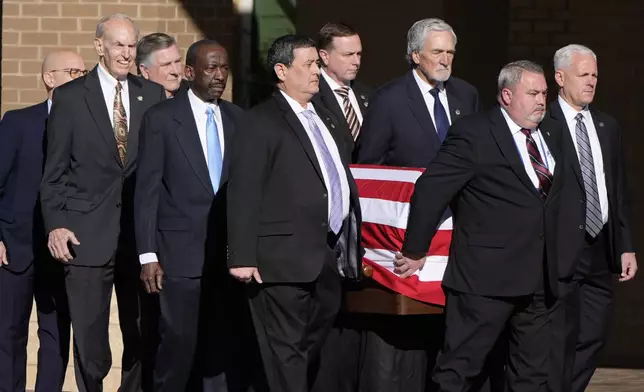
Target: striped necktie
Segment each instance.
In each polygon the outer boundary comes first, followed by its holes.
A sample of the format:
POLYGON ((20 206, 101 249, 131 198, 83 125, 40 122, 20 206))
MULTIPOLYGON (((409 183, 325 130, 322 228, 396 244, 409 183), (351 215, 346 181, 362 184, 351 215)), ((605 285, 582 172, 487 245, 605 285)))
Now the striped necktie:
POLYGON ((356 113, 350 101, 349 92, 349 86, 344 86, 334 90, 343 100, 343 109, 347 123, 351 132, 354 141, 357 140, 360 130, 360 124, 356 113))
POLYGON ((576 122, 576 136, 580 166, 586 195, 586 231, 593 238, 597 236, 601 230, 603 226, 601 207, 596 177, 593 157, 588 134, 586 126, 583 121, 584 117, 582 113, 578 113, 575 118, 576 122))
POLYGON ((552 184, 552 174, 544 163, 535 141, 532 136, 532 130, 523 128, 521 131, 526 137, 526 144, 529 157, 538 179, 539 183, 539 190, 543 199, 546 199, 552 184))
POLYGON ((127 145, 128 130, 127 125, 127 117, 124 105, 123 105, 121 93, 122 89, 122 84, 117 81, 116 90, 113 107, 113 129, 115 136, 119 156, 122 164, 125 164, 127 145))

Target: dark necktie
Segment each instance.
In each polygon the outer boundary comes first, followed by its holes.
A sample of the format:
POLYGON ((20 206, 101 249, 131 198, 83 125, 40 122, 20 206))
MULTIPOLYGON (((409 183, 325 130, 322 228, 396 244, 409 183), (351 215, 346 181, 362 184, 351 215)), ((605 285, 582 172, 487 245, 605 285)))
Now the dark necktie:
POLYGON ((594 161, 591 148, 587 129, 583 121, 584 118, 582 113, 578 113, 575 118, 576 122, 576 136, 580 166, 586 195, 586 230, 589 235, 594 238, 601 230, 603 226, 601 207, 594 165, 594 161))
POLYGON ((521 131, 526 137, 526 144, 529 157, 532 165, 538 178, 539 184, 539 192, 544 200, 547 196, 552 184, 552 175, 548 168, 545 165, 534 139, 533 139, 531 130, 527 129, 521 129, 521 131))
POLYGON ((128 134, 127 125, 127 117, 124 105, 123 105, 121 93, 122 87, 121 83, 117 81, 116 90, 113 107, 113 129, 117 145, 117 148, 122 165, 125 164, 127 145, 127 138, 128 134))
POLYGON ((440 90, 438 88, 434 88, 429 91, 434 98, 434 120, 436 128, 437 133, 441 142, 445 139, 450 125, 448 116, 440 100, 439 95, 440 90))
POLYGON ((357 140, 360 130, 360 124, 356 113, 350 101, 349 94, 349 86, 344 86, 334 90, 343 100, 343 111, 354 141, 357 140))

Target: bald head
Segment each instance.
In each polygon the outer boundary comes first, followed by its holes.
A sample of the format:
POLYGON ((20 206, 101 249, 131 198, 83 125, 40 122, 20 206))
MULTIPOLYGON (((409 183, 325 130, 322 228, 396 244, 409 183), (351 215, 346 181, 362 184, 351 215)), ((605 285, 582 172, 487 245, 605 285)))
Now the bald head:
POLYGON ((45 58, 42 65, 42 78, 51 99, 53 89, 86 73, 85 66, 82 57, 74 51, 56 51, 48 54, 45 58))

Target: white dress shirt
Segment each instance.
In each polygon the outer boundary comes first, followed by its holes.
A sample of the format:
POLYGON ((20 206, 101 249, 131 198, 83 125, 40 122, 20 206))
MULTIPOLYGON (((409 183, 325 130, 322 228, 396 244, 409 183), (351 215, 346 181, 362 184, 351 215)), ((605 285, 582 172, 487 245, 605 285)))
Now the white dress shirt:
MULTIPOLYGON (((116 79, 104 69, 102 65, 99 62, 97 73, 98 71, 99 83, 100 83, 106 105, 112 128, 114 127, 114 120, 113 116, 114 108, 114 101, 116 93, 116 86, 119 81, 116 79)), ((122 103, 125 109, 127 120, 127 130, 129 133, 130 123, 130 113, 129 90, 127 80, 120 81, 121 85, 122 85, 121 96, 122 103)))
MULTIPOLYGON (((224 155, 225 145, 223 123, 220 109, 218 104, 210 103, 203 101, 199 98, 190 89, 188 92, 188 96, 190 104, 197 127, 198 134, 207 165, 210 166, 210 162, 208 160, 206 130, 207 116, 206 112, 209 107, 213 108, 219 136, 222 158, 224 155)), ((147 253, 139 255, 139 260, 142 265, 153 262, 157 262, 158 260, 156 253, 147 253)))
MULTIPOLYGON (((342 87, 326 73, 324 69, 321 69, 321 74, 328 84, 333 92, 336 99, 346 119, 346 114, 344 111, 344 98, 334 90, 338 89, 342 87)), ((350 104, 351 104, 355 112, 358 119, 360 126, 363 122, 363 118, 360 107, 354 92, 352 88, 349 88, 348 92, 350 104)))
MULTIPOLYGON (((417 70, 412 70, 413 75, 417 83, 422 95, 428 110, 436 131, 437 132, 436 122, 434 116, 434 105, 435 101, 434 97, 430 92, 434 87, 420 78, 417 70)), ((444 108, 448 118, 450 125, 452 124, 451 115, 449 108, 448 98, 446 93, 446 89, 444 83, 440 83, 436 86, 439 90, 439 98, 444 108)))
MULTIPOLYGON (((600 202, 602 218, 603 223, 606 224, 608 220, 609 208, 602 151, 597 132, 590 112, 587 106, 582 109, 583 121, 586 127, 588 135, 592 153, 596 179, 600 202)), ((577 143, 576 130, 577 121, 575 118, 579 112, 568 104, 560 95, 558 101, 563 113, 576 150, 579 158, 579 148, 577 143)))
POLYGON ((344 220, 349 215, 349 196, 350 192, 346 172, 340 157, 336 143, 323 121, 318 116, 313 105, 309 102, 305 110, 300 104, 281 90, 280 91, 295 113, 300 121, 308 136, 314 149, 323 176, 324 182, 328 191, 328 215, 330 218, 331 208, 331 204, 330 200, 332 196, 330 190, 330 185, 326 167, 319 149, 314 137, 313 132, 310 128, 308 120, 302 112, 309 110, 315 113, 314 120, 321 132, 325 143, 331 155, 339 175, 341 185, 342 199, 342 216, 344 220))
MULTIPOLYGON (((503 107, 501 110, 513 137, 520 156, 524 165, 525 170, 536 189, 539 189, 539 180, 531 162, 527 149, 527 138, 521 131, 522 127, 516 124, 510 117, 503 107)), ((556 163, 547 145, 542 136, 541 132, 538 128, 532 130, 532 137, 536 144, 541 157, 550 173, 554 175, 556 163)))

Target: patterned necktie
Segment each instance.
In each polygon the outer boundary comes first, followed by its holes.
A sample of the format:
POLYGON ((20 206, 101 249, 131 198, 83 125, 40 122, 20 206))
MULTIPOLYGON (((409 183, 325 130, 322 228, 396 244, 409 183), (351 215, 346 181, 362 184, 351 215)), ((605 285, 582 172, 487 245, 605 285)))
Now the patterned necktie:
POLYGON ((322 133, 315 121, 315 113, 310 110, 306 110, 302 112, 308 121, 310 131, 312 132, 316 144, 320 153, 328 178, 330 190, 330 206, 329 225, 332 231, 337 234, 342 226, 342 197, 341 182, 338 170, 333 159, 326 143, 323 138, 322 133))
POLYGON ((334 90, 343 100, 343 108, 345 116, 347 122, 352 135, 354 141, 357 140, 360 130, 360 124, 356 113, 350 101, 349 94, 349 86, 344 86, 334 90))
POLYGON ((122 164, 125 164, 127 145, 128 130, 127 121, 127 115, 123 104, 121 95, 122 87, 122 83, 117 82, 113 108, 113 129, 115 136, 119 156, 122 164))
POLYGON ((577 142, 580 166, 586 194, 586 232, 593 238, 597 236, 601 230, 603 226, 601 207, 596 178, 593 157, 588 134, 587 129, 583 121, 584 117, 582 113, 578 113, 575 118, 576 122, 576 138, 577 142))
POLYGON ((545 165, 534 139, 533 139, 531 130, 527 129, 521 129, 521 131, 526 137, 526 144, 529 157, 532 165, 538 178, 539 184, 539 192, 544 200, 547 196, 552 184, 552 175, 548 168, 545 165))
POLYGON ((222 158, 221 147, 218 129, 215 119, 214 111, 212 107, 208 107, 206 111, 207 118, 206 127, 207 153, 207 163, 210 177, 213 188, 213 192, 216 194, 219 188, 222 168, 222 158))
POLYGON ((429 91, 434 98, 434 121, 436 126, 436 130, 438 135, 441 142, 445 139, 450 125, 448 116, 440 100, 439 95, 440 90, 438 88, 434 88, 429 91))

